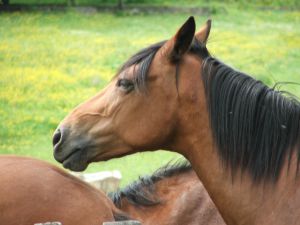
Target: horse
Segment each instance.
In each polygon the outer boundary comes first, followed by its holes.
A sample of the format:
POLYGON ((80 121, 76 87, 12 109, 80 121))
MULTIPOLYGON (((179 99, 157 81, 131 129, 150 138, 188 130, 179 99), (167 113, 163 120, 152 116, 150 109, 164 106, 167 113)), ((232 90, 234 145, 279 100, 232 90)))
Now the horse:
POLYGON ((71 224, 82 225, 102 224, 104 222, 136 219, 146 225, 155 224, 203 224, 220 225, 224 224, 221 217, 190 165, 186 162, 169 165, 159 169, 151 177, 142 177, 137 181, 121 190, 110 194, 112 201, 102 192, 64 171, 46 162, 32 158, 13 156, 0 156, 1 175, 0 179, 2 186, 0 193, 0 222, 7 225, 23 225, 44 224, 44 222, 55 221, 65 225, 71 224))
POLYGON ((57 167, 43 161, 28 157, 8 156, 0 156, 0 181, 1 185, 0 192, 0 224, 11 225, 30 225, 51 222, 59 222, 64 225, 98 225, 104 222, 119 220, 127 220, 126 214, 117 209, 112 202, 104 193, 57 167))
POLYGON ((115 192, 109 193, 110 198, 118 208, 131 217, 136 219, 144 225, 151 225, 155 224, 166 225, 176 225, 180 224, 193 225, 226 225, 202 184, 199 180, 195 172, 187 161, 179 161, 175 163, 170 163, 158 169, 150 176, 143 176, 120 190, 115 192))
POLYGON ((77 171, 84 170, 89 163, 108 160, 113 158, 144 151, 152 151, 163 149, 179 153, 189 160, 201 181, 227 224, 271 224, 275 225, 300 224, 300 180, 298 176, 300 153, 300 104, 297 99, 275 88, 271 88, 247 74, 236 70, 211 55, 206 46, 211 27, 210 19, 196 32, 195 18, 190 17, 170 39, 155 44, 140 51, 131 57, 120 69, 106 88, 71 111, 60 123, 53 136, 54 158, 66 168, 77 171))

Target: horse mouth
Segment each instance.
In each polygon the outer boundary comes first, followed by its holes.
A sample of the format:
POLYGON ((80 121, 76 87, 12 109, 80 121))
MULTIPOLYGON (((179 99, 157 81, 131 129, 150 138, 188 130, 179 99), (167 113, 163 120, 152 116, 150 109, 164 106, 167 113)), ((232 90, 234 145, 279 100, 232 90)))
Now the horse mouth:
POLYGON ((65 143, 60 146, 54 146, 54 157, 57 161, 63 165, 63 167, 72 171, 80 172, 86 169, 90 163, 95 162, 105 161, 109 160, 113 158, 117 158, 122 157, 128 154, 129 149, 128 145, 127 147, 122 146, 116 148, 110 149, 105 143, 97 144, 91 141, 87 143, 86 141, 77 142, 77 139, 76 143, 65 143))
POLYGON ((85 149, 80 148, 76 148, 73 150, 68 154, 62 157, 58 157, 56 154, 54 154, 54 158, 63 165, 64 168, 74 171, 78 172, 82 171, 86 169, 88 165, 87 153, 86 153, 85 149))

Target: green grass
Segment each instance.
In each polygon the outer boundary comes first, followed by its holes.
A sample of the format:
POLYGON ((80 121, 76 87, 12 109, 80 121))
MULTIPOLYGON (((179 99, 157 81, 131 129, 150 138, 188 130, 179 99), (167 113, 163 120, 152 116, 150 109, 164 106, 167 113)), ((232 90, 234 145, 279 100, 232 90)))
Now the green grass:
MULTIPOLYGON (((37 12, 25 13, 0 14, 0 153, 32 156, 55 163, 52 156, 51 140, 52 134, 57 125, 71 109, 84 100, 98 92, 107 84, 118 68, 128 57, 139 49, 157 41, 171 37, 188 16, 183 14, 124 15, 120 14, 116 15, 107 13, 79 13, 72 10, 65 13, 54 12, 42 13, 37 12)), ((300 12, 268 11, 243 11, 235 8, 229 9, 227 13, 220 12, 211 16, 213 20, 213 28, 208 46, 213 54, 227 63, 260 79, 271 85, 279 81, 300 82, 299 66, 300 52, 300 12)), ((123 175, 122 185, 126 184, 139 175, 151 172, 172 158, 179 158, 176 154, 164 152, 143 153, 107 162, 96 163, 88 167, 88 171, 119 169, 123 175)), ((300 89, 296 84, 283 87, 299 97, 300 89)), ((198 26, 205 21, 205 16, 197 18, 198 26)))

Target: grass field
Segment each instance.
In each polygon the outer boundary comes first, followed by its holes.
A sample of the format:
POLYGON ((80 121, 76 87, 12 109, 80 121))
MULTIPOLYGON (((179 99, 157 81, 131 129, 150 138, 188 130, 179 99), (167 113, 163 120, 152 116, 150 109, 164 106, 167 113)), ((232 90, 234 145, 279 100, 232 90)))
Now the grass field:
MULTIPOLYGON (((128 15, 104 13, 81 13, 71 10, 66 13, 58 12, 5 13, 0 15, 0 153, 32 156, 53 162, 51 142, 52 133, 62 118, 76 105, 99 91, 107 84, 118 68, 128 57, 139 49, 157 41, 171 37, 188 16, 184 14, 166 14, 128 15)), ((228 8, 227 13, 219 12, 210 16, 213 20, 212 32, 208 46, 211 52, 223 61, 264 81, 269 85, 273 85, 278 81, 290 82, 300 82, 299 64, 300 60, 300 11, 261 11, 233 9, 228 8)), ((88 171, 119 169, 123 175, 122 186, 142 174, 149 173, 178 155, 162 151, 154 153, 144 153, 93 165, 88 168, 88 171)), ((300 97, 300 87, 296 85, 287 85, 283 88, 300 97)), ((208 16, 196 16, 198 24, 203 23, 208 16)))

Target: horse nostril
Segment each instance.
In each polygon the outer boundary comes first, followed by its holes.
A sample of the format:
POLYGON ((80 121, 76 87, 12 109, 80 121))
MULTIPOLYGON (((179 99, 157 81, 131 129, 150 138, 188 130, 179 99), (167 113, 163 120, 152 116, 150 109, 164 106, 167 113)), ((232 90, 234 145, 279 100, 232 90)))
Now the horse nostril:
POLYGON ((61 143, 62 137, 62 133, 60 129, 58 128, 55 132, 53 136, 53 141, 52 139, 53 147, 55 147, 60 141, 61 143))

